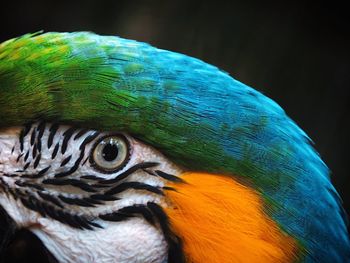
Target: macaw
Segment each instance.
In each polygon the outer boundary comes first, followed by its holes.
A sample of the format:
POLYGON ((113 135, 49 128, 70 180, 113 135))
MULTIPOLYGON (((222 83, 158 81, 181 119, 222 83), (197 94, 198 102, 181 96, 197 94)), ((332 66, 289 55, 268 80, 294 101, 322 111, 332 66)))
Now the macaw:
POLYGON ((0 44, 0 205, 18 229, 25 228, 34 233, 59 262, 245 262, 350 262, 350 247, 345 214, 338 194, 330 182, 329 170, 313 147, 310 139, 285 113, 275 102, 214 66, 188 56, 155 48, 148 44, 112 36, 101 36, 90 32, 56 33, 31 33, 0 44))

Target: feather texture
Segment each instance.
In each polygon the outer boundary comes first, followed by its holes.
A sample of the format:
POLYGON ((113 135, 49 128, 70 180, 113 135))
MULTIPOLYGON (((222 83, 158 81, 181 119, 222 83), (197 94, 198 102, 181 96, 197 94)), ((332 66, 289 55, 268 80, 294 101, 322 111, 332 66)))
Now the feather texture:
POLYGON ((184 251, 188 262, 207 262, 209 258, 211 263, 240 262, 280 263, 295 262, 303 257, 303 250, 295 240, 281 231, 276 223, 265 215, 261 198, 257 192, 250 188, 239 183, 232 178, 213 174, 195 173, 186 173, 181 176, 185 183, 172 183, 168 185, 176 190, 166 191, 166 196, 171 200, 170 207, 165 209, 174 232, 178 233, 183 241, 184 251))
POLYGON ((99 36, 92 33, 81 32, 77 33, 61 33, 29 34, 0 44, 0 127, 19 125, 40 119, 73 124, 96 129, 125 131, 157 148, 174 161, 190 170, 237 176, 247 181, 264 196, 266 211, 284 231, 296 238, 307 249, 306 262, 342 262, 350 257, 350 246, 339 198, 329 179, 329 171, 311 145, 308 137, 284 112, 275 102, 216 68, 201 61, 184 55, 154 48, 147 44, 110 36, 99 36))

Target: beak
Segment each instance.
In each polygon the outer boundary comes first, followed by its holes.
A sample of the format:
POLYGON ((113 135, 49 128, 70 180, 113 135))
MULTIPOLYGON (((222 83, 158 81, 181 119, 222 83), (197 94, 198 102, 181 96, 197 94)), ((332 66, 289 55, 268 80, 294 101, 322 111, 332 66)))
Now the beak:
POLYGON ((32 233, 28 230, 24 229, 19 229, 14 221, 0 205, 0 262, 5 263, 16 263, 20 262, 25 263, 58 263, 54 256, 48 251, 40 240, 32 233))

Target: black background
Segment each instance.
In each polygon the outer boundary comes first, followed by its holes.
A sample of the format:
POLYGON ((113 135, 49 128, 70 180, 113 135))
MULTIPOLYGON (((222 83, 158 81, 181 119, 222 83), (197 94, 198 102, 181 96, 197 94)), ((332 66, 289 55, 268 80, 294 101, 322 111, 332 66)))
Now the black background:
POLYGON ((279 103, 293 120, 312 138, 319 153, 332 171, 332 181, 342 196, 346 210, 350 211, 349 171, 348 171, 350 142, 348 129, 350 101, 350 38, 348 9, 339 2, 297 1, 184 1, 116 1, 59 1, 53 2, 43 1, 14 1, 1 4, 0 27, 0 42, 30 32, 43 31, 93 31, 100 34, 114 35, 146 42, 160 48, 175 51, 199 58, 217 66, 228 72, 237 79, 259 90, 279 103))

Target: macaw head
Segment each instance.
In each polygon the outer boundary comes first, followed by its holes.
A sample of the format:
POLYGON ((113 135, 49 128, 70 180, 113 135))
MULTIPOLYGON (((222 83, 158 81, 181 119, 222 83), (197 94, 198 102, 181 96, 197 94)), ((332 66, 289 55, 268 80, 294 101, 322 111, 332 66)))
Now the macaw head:
POLYGON ((0 44, 0 205, 18 228, 25 228, 35 233, 59 262, 344 262, 350 255, 349 239, 339 198, 328 177, 329 171, 311 145, 309 139, 275 102, 216 68, 201 61, 187 56, 155 48, 150 45, 120 38, 82 32, 30 34, 0 44))

